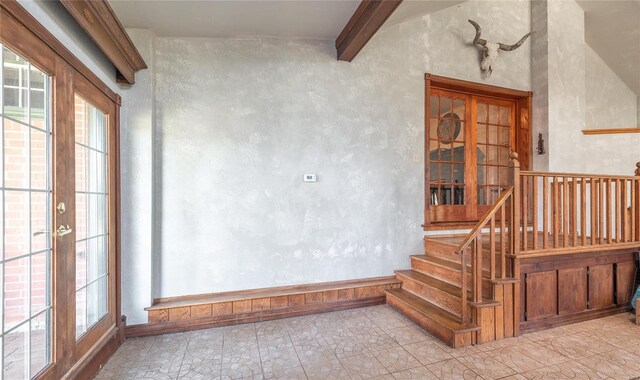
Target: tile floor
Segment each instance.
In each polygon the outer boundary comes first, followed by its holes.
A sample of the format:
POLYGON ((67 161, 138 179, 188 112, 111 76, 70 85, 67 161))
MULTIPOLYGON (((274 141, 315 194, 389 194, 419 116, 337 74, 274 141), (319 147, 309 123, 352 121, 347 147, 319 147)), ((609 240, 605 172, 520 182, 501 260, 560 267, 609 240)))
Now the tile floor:
POLYGON ((446 346, 389 307, 384 305, 273 321, 127 340, 98 374, 98 379, 370 379, 640 379, 640 327, 633 325, 631 314, 622 314, 529 334, 484 345, 455 350, 446 346))

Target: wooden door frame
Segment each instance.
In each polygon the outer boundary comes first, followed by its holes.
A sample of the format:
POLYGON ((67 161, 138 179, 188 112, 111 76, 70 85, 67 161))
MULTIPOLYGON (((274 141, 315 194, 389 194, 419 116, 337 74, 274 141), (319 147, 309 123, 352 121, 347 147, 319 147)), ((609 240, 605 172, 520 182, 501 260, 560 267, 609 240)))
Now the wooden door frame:
MULTIPOLYGON (((124 338, 124 323, 121 317, 120 264, 120 202, 119 127, 121 98, 103 82, 15 0, 1 0, 0 5, 0 39, 3 44, 51 77, 51 136, 52 207, 60 201, 68 202, 75 197, 74 176, 74 95, 80 86, 82 94, 93 94, 92 98, 101 98, 101 109, 110 115, 109 124, 109 164, 113 170, 109 208, 109 226, 113 235, 109 241, 115 251, 109 269, 115 284, 108 286, 114 297, 110 301, 108 323, 100 321, 104 325, 95 343, 79 350, 75 337, 75 304, 66 301, 75 297, 75 267, 74 234, 52 239, 51 279, 51 363, 35 378, 39 379, 82 378, 92 378, 122 342, 124 338)), ((75 207, 69 204, 69 212, 61 214, 52 211, 52 227, 60 224, 75 226, 75 207)))
POLYGON ((501 100, 507 100, 515 102, 515 129, 514 146, 518 154, 522 170, 530 170, 532 159, 531 116, 533 92, 517 90, 445 77, 425 73, 425 112, 424 116, 425 128, 424 146, 425 150, 424 183, 424 230, 444 229, 467 228, 473 227, 475 223, 463 222, 445 222, 431 221, 429 217, 429 203, 430 195, 427 183, 430 177, 429 146, 429 134, 430 100, 432 89, 437 89, 470 95, 501 100))

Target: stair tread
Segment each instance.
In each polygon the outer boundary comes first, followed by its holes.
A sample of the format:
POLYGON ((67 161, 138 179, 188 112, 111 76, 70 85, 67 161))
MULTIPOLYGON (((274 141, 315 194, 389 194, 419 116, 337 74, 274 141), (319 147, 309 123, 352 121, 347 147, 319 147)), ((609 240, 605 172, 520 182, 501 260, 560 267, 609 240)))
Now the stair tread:
POLYGON ((402 276, 410 278, 418 282, 423 283, 427 285, 445 292, 453 296, 460 298, 461 296, 461 289, 460 287, 421 273, 413 270, 398 270, 394 272, 402 276))
POLYGON ((438 306, 415 295, 403 289, 391 289, 386 291, 387 294, 396 298, 420 313, 440 323, 450 330, 459 333, 479 330, 478 326, 471 324, 462 325, 461 318, 443 309, 438 306))

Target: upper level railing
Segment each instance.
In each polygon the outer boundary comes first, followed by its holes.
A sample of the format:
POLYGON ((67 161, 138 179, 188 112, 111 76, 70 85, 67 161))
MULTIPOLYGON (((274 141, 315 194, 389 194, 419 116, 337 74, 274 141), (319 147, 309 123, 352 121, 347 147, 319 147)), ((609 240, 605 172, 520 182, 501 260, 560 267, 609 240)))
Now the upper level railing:
POLYGON ((516 254, 549 254, 561 252, 566 253, 581 251, 600 250, 605 246, 619 248, 628 246, 635 247, 640 245, 640 162, 636 170, 636 176, 618 176, 566 173, 520 172, 520 200, 521 215, 517 229, 520 240, 516 254))

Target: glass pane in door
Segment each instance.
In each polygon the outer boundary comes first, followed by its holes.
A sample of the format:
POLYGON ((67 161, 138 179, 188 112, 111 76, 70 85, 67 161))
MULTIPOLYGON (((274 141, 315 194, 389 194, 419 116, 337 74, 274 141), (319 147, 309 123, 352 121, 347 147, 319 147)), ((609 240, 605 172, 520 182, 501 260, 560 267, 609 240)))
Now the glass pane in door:
POLYGON ((430 101, 429 139, 430 205, 465 205, 464 191, 465 181, 464 173, 465 169, 465 100, 446 96, 431 96, 430 101))
POLYGON ((498 200, 502 188, 508 184, 508 172, 509 156, 511 148, 511 135, 512 127, 511 115, 512 107, 477 101, 477 163, 478 205, 492 205, 498 200))
POLYGON ((106 115, 80 96, 75 95, 75 159, 76 181, 76 308, 76 338, 80 337, 107 314, 108 244, 107 186, 106 115))
POLYGON ((51 78, 24 59, 0 44, 0 52, 2 67, 0 74, 0 103, 2 107, 0 113, 1 142, 0 147, 0 164, 2 168, 0 178, 0 230, 2 234, 0 264, 0 293, 1 303, 0 316, 1 331, 0 340, 0 378, 9 379, 33 378, 51 362, 51 290, 52 222, 51 145, 50 94, 51 78))

